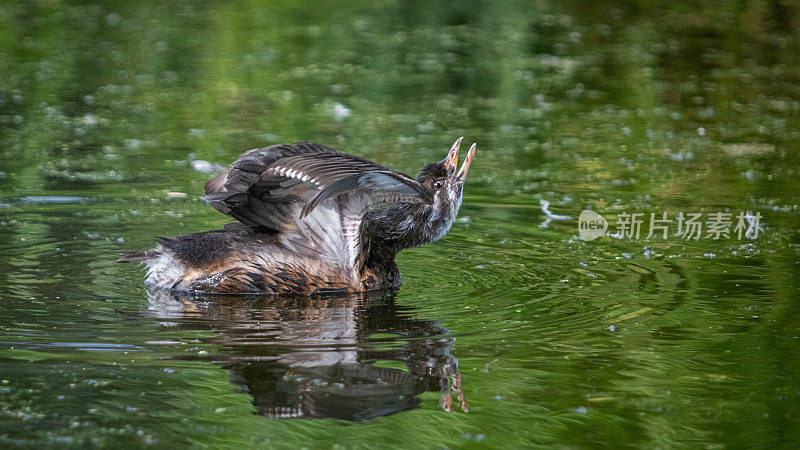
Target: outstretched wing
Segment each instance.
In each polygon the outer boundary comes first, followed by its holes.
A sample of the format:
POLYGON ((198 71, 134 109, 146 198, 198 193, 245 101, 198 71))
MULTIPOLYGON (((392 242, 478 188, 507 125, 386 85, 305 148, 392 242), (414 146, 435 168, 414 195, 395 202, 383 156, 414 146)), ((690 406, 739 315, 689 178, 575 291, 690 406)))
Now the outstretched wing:
POLYGON ((399 202, 431 202, 431 192, 412 178, 362 158, 345 154, 315 143, 303 142, 290 145, 277 145, 248 151, 240 156, 226 172, 207 182, 205 199, 216 209, 248 225, 262 227, 278 235, 282 242, 293 250, 314 257, 320 257, 357 271, 362 249, 360 228, 363 216, 368 210, 384 204, 399 202))

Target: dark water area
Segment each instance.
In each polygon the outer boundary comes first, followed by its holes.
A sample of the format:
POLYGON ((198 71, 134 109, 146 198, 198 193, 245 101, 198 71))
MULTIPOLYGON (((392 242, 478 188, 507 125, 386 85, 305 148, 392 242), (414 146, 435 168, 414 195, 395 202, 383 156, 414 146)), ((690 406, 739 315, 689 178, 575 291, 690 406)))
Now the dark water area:
POLYGON ((791 2, 690 3, 614 2, 368 2, 275 4, 252 2, 10 2, 0 6, 0 446, 29 447, 145 446, 413 448, 508 447, 794 447, 800 438, 800 210, 800 7, 791 2), (247 149, 309 139, 411 174, 428 162, 441 159, 457 136, 478 144, 458 221, 440 242, 403 252, 397 260, 406 283, 396 292, 314 297, 183 296, 145 290, 141 267, 114 263, 120 251, 151 248, 156 238, 219 228, 229 221, 198 198, 212 173, 247 149), (608 220, 608 233, 594 240, 581 239, 578 219, 587 208, 608 220), (648 227, 665 214, 670 221, 667 237, 648 227), (638 235, 620 224, 637 217, 643 221, 638 235))

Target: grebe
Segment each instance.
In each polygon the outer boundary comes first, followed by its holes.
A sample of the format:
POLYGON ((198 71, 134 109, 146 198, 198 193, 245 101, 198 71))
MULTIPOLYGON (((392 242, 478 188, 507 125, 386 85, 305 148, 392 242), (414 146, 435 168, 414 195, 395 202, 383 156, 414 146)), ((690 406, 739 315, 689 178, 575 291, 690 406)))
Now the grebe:
POLYGON ((477 147, 472 145, 461 167, 457 170, 459 148, 462 138, 458 138, 443 161, 427 164, 415 179, 362 158, 342 153, 319 144, 308 142, 264 147, 244 152, 226 172, 206 182, 204 199, 217 210, 236 219, 222 229, 169 238, 161 238, 155 249, 125 253, 117 262, 139 262, 147 265, 147 284, 153 288, 193 292, 231 293, 310 294, 334 291, 355 292, 399 286, 402 280, 394 258, 401 250, 439 240, 449 230, 461 205, 463 186, 477 147))

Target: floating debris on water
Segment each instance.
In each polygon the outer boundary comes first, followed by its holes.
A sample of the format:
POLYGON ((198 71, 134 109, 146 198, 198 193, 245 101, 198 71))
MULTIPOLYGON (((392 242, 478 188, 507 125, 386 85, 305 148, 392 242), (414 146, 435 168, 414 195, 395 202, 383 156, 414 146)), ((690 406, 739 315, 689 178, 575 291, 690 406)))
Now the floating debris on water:
POLYGON ((142 147, 144 143, 142 140, 133 138, 129 138, 131 139, 124 139, 123 142, 124 146, 129 149, 138 149, 142 147))
POLYGON ((771 144, 761 143, 738 143, 736 144, 725 144, 720 146, 721 150, 729 157, 734 157, 755 156, 775 152, 775 146, 771 144))
POLYGON ((65 196, 27 196, 25 197, 21 197, 19 200, 26 203, 43 204, 64 204, 86 202, 92 199, 87 197, 65 196))
POLYGON ((552 220, 571 220, 573 217, 566 215, 554 214, 549 210, 550 202, 541 198, 539 202, 540 203, 540 207, 543 214, 548 218, 552 220))
POLYGON ((335 120, 340 121, 352 115, 352 111, 347 107, 341 103, 337 102, 332 105, 332 114, 335 120))
POLYGON ((263 133, 258 135, 258 138, 265 142, 270 143, 278 142, 279 141, 279 137, 277 135, 268 133, 263 133))
POLYGON ((195 160, 190 163, 192 168, 196 171, 204 173, 208 173, 221 172, 225 170, 225 168, 219 164, 213 163, 203 160, 195 160))
POLYGON ((674 161, 679 162, 693 160, 695 156, 693 152, 681 152, 677 153, 669 153, 669 158, 674 161))

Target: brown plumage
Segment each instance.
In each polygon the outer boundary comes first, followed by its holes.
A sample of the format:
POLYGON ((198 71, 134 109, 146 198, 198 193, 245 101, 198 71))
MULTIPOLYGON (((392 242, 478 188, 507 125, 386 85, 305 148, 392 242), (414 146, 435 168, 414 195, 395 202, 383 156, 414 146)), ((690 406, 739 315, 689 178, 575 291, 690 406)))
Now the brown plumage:
POLYGON ((286 293, 309 294, 333 291, 362 291, 401 284, 394 258, 403 249, 439 240, 449 229, 460 207, 464 182, 476 150, 473 143, 460 170, 456 171, 460 141, 459 137, 444 160, 426 165, 415 179, 362 158, 342 153, 321 145, 307 142, 254 149, 243 153, 228 170, 206 183, 204 199, 217 210, 238 220, 222 229, 161 240, 155 249, 124 254, 117 262, 141 262, 148 266, 147 283, 153 287, 196 292, 240 293, 286 293))

